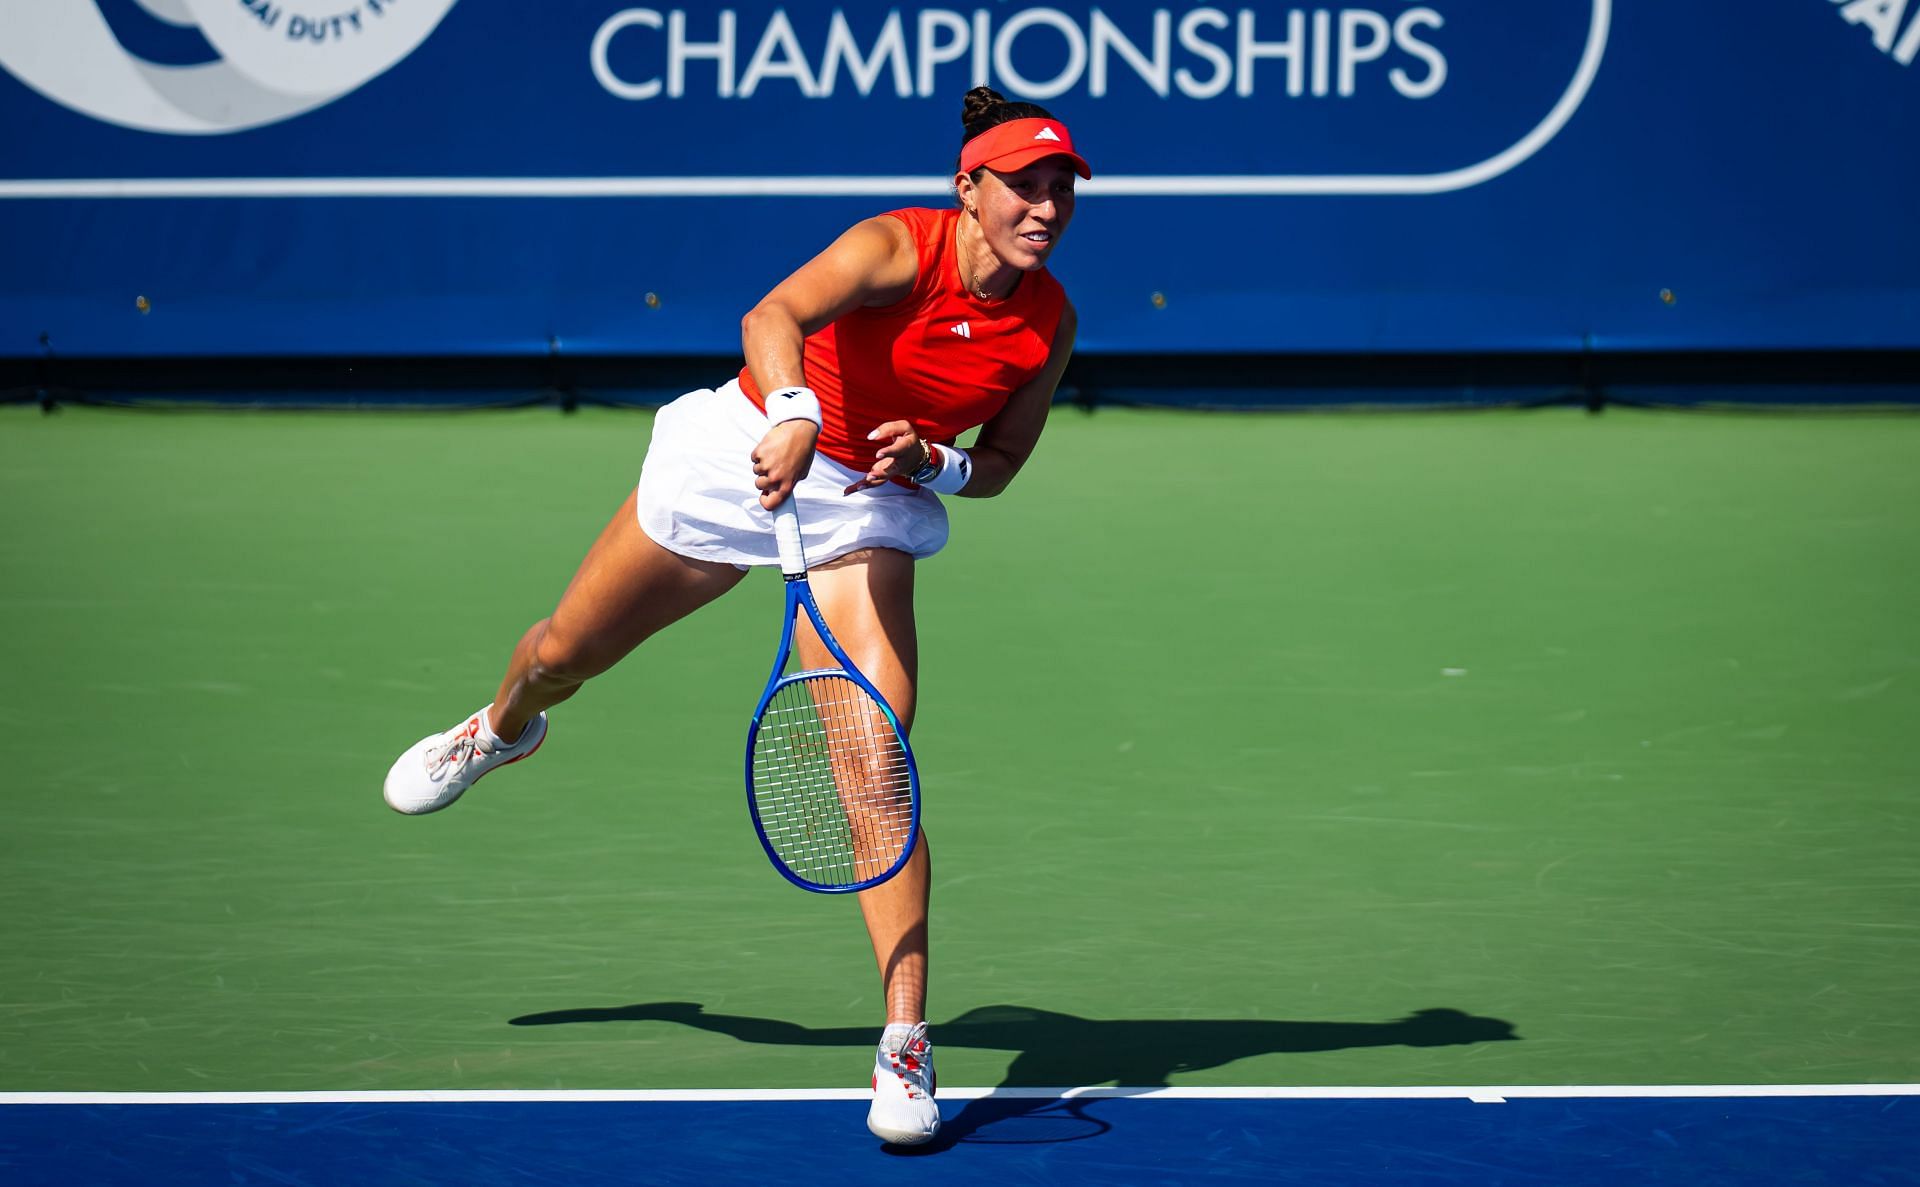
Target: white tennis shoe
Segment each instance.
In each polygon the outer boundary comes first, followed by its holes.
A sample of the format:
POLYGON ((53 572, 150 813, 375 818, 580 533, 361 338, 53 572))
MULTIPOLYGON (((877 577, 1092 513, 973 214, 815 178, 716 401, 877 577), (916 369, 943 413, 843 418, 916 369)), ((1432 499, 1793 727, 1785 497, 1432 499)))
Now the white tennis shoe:
POLYGON ((386 775, 383 798, 392 809, 405 814, 426 814, 449 806, 487 772, 530 756, 543 742, 547 732, 547 716, 544 712, 528 723, 512 745, 500 741, 488 724, 489 705, 448 731, 427 736, 403 753, 386 775))
POLYGON ((873 1081, 874 1095, 867 1122, 870 1131, 887 1143, 914 1146, 933 1139, 941 1124, 938 1106, 934 1099, 937 1082, 925 1021, 911 1025, 895 1023, 886 1027, 877 1050, 873 1081))

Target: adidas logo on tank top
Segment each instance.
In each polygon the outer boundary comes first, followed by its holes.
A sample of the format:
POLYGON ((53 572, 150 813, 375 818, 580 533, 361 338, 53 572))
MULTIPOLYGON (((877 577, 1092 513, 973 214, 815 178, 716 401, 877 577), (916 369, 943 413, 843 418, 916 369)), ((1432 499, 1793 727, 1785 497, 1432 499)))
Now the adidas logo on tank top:
POLYGON ((963 321, 949 328, 950 332, 961 337, 971 339, 971 332, 969 322, 963 321))

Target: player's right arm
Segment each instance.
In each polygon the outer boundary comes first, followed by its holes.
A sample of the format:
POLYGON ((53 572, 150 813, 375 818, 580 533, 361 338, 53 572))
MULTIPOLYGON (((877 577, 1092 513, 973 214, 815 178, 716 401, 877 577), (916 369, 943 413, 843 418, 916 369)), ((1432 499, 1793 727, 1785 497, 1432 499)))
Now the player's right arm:
MULTIPOLYGON (((898 219, 880 216, 855 224, 826 249, 776 286, 741 320, 744 358, 759 392, 768 393, 805 384, 803 357, 804 339, 855 307, 893 304, 912 291, 918 267, 917 253, 908 230, 898 219)), ((770 509, 786 498, 810 467, 817 429, 806 421, 787 421, 773 427, 752 454, 762 505, 770 509)))
POLYGON ((918 268, 917 252, 906 226, 896 218, 881 216, 860 221, 841 235, 835 242, 777 285, 742 320, 742 340, 746 363, 759 390, 764 392, 803 384, 802 347, 805 338, 856 307, 889 305, 911 292, 918 268))

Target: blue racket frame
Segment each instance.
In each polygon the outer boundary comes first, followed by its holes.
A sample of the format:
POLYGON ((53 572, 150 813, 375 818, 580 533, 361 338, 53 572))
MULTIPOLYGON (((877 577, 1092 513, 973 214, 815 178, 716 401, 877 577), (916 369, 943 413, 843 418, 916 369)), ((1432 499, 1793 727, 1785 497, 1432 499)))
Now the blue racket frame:
POLYGON ((890 703, 843 651, 814 602, 800 549, 798 522, 789 497, 775 511, 776 527, 781 538, 785 587, 784 625, 769 680, 757 705, 748 732, 745 755, 746 798, 753 826, 765 853, 776 870, 793 885, 815 893, 840 894, 857 892, 887 882, 905 866, 919 842, 921 815, 920 783, 911 745, 890 703), (844 675, 872 697, 900 741, 907 767, 910 801, 910 832, 901 854, 885 872, 853 885, 824 885, 799 876, 780 858, 762 823, 754 793, 753 764, 755 743, 767 706, 783 687, 822 675, 844 675), (782 675, 791 653, 798 611, 804 611, 839 668, 809 669, 782 675))

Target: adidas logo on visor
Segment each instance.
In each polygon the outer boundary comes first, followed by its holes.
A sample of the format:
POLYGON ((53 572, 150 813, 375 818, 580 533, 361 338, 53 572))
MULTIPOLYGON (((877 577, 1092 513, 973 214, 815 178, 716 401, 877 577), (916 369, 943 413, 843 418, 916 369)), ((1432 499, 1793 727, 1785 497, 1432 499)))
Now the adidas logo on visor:
POLYGON ((1043 127, 1034 137, 1035 140, 1047 140, 1059 142, 1061 138, 1055 133, 1051 127, 1043 127))

